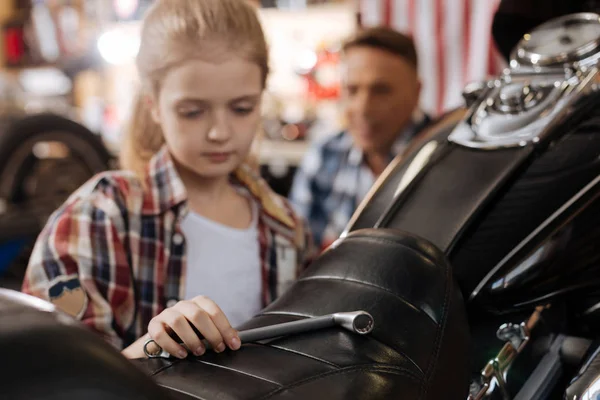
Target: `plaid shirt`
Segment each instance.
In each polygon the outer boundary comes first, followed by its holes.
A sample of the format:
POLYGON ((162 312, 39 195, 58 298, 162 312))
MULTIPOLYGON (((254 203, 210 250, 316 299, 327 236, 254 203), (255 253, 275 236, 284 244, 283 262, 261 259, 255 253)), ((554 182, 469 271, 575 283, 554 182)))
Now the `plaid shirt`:
MULTIPOLYGON (((307 219, 316 244, 323 250, 339 238, 359 204, 366 195, 374 183, 376 178, 365 163, 362 151, 354 145, 352 137, 344 131, 336 135, 314 145, 309 149, 296 173, 290 194, 290 199, 297 212, 302 216, 307 219)), ((389 161, 404 150, 410 142, 430 121, 429 117, 424 115, 416 122, 411 123, 399 136, 390 152, 389 161)))
MULTIPOLYGON (((22 291, 52 302, 104 336, 106 340, 118 348, 125 348, 144 334, 151 319, 168 307, 183 298, 185 289, 186 244, 180 224, 187 212, 186 192, 167 150, 163 148, 149 163, 145 190, 132 173, 122 171, 102 173, 89 181, 71 196, 60 209, 53 214, 39 237, 30 260, 22 291)), ((259 211, 258 225, 263 284, 262 288, 264 305, 270 303, 288 287, 308 263, 311 250, 309 232, 284 199, 272 192, 265 182, 247 166, 242 166, 232 175, 232 181, 246 195, 257 202, 259 211)))

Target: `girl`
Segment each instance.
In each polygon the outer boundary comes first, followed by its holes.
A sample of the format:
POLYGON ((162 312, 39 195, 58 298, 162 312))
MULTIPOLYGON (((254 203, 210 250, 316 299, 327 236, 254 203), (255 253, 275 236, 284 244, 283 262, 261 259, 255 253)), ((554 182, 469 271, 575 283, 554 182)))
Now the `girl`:
POLYGON ((121 154, 124 171, 100 174, 75 192, 52 217, 36 242, 22 291, 46 299, 84 322, 132 358, 144 357, 143 344, 151 338, 170 354, 185 358, 188 350, 199 356, 206 350, 190 325, 195 326, 217 352, 241 347, 234 326, 252 316, 288 287, 308 261, 310 238, 286 201, 275 195, 246 162, 260 119, 260 103, 268 71, 268 50, 254 7, 242 0, 157 0, 143 21, 137 64, 144 90, 137 103, 133 121, 121 154), (174 331, 186 345, 181 347, 168 334, 174 331))

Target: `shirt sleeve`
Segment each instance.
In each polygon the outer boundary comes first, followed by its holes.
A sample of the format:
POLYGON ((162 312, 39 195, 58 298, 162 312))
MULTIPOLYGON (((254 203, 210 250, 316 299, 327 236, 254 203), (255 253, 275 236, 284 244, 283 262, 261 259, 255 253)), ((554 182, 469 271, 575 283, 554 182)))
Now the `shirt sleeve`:
POLYGON ((114 200, 101 193, 92 193, 90 197, 75 199, 55 212, 37 240, 27 269, 23 287, 24 292, 51 302, 60 309, 80 320, 87 326, 100 334, 110 343, 118 348, 122 348, 124 331, 134 320, 133 311, 129 312, 124 310, 134 310, 134 298, 130 270, 124 238, 125 231, 122 213, 114 200))
POLYGON ((326 214, 322 203, 325 197, 323 190, 320 189, 317 180, 317 175, 323 163, 322 147, 314 145, 309 148, 295 174, 289 197, 291 203, 295 211, 308 222, 308 231, 312 233, 311 237, 313 244, 317 245, 321 242, 322 236, 327 223, 326 214))
POLYGON ((312 233, 308 224, 303 218, 300 218, 300 221, 298 221, 301 230, 300 234, 302 237, 301 245, 299 253, 298 272, 298 276, 315 260, 318 255, 318 249, 315 243, 313 238, 312 233))

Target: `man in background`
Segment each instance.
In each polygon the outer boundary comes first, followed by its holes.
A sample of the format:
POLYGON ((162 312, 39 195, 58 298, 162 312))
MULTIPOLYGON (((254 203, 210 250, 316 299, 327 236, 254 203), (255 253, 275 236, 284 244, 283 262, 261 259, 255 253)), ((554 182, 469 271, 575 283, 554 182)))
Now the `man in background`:
POLYGON ((342 50, 342 86, 347 130, 314 145, 308 151, 295 177, 289 197, 299 213, 308 220, 317 245, 324 249, 339 237, 360 202, 364 198, 376 179, 395 156, 400 153, 430 120, 419 110, 419 97, 421 86, 418 75, 418 59, 415 46, 411 38, 389 28, 379 27, 362 30, 344 44, 342 50))

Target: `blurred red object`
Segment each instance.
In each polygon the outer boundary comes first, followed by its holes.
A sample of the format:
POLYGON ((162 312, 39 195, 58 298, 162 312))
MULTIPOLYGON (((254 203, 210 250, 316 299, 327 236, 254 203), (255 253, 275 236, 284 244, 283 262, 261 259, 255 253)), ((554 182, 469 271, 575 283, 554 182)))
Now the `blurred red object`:
POLYGON ((334 100, 339 98, 340 94, 340 85, 338 73, 338 68, 340 60, 340 55, 338 51, 332 51, 327 49, 317 50, 317 61, 314 67, 308 73, 304 75, 307 83, 307 90, 308 94, 312 99, 319 100, 334 100))
POLYGON ((25 53, 24 35, 24 31, 22 26, 10 26, 5 28, 4 36, 5 40, 4 44, 6 63, 9 65, 17 65, 22 63, 24 59, 25 53))

